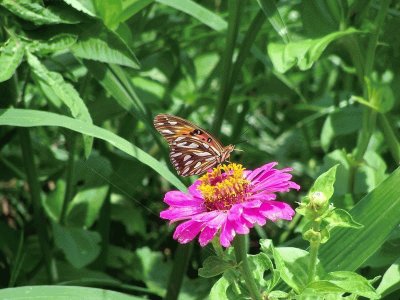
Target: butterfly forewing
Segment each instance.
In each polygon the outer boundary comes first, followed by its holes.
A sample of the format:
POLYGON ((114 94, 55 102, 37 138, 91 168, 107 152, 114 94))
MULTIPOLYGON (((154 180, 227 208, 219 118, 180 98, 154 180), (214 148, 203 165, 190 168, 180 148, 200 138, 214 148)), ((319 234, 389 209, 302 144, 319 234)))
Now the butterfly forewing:
POLYGON ((208 132, 184 119, 172 115, 160 114, 155 117, 154 122, 155 127, 166 139, 170 147, 170 158, 171 162, 177 171, 179 175, 185 176, 198 175, 203 173, 217 164, 222 162, 221 157, 229 157, 229 153, 233 150, 233 146, 223 147, 221 143, 208 132))

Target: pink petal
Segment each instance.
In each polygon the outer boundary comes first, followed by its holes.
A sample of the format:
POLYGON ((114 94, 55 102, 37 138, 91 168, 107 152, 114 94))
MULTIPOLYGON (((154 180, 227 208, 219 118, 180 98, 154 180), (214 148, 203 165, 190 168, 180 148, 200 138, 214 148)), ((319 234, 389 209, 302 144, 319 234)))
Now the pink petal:
POLYGON ((205 211, 205 208, 201 207, 170 207, 170 208, 161 212, 160 213, 160 217, 171 221, 171 223, 174 222, 181 220, 187 219, 189 218, 205 211))
POLYGON ((190 220, 190 221, 185 222, 178 225, 174 233, 173 238, 178 240, 179 243, 184 244, 189 242, 193 240, 204 226, 204 224, 190 220))
POLYGON ((250 180, 251 181, 255 181, 259 179, 257 177, 261 175, 265 172, 270 170, 271 169, 276 165, 279 163, 275 162, 272 162, 267 164, 264 165, 264 166, 254 169, 256 170, 251 171, 247 174, 246 179, 250 180))
POLYGON ((232 225, 230 221, 228 219, 223 225, 221 231, 220 237, 220 241, 221 245, 225 247, 229 247, 232 241, 236 234, 232 225))
POLYGON ((180 191, 170 191, 166 193, 164 198, 164 202, 171 206, 197 206, 202 204, 203 200, 201 199, 192 197, 192 196, 187 194, 180 191))
POLYGON ((199 236, 199 242, 202 247, 206 246, 214 237, 218 231, 218 228, 210 227, 205 227, 202 231, 199 236))
POLYGON ((246 209, 242 215, 244 219, 253 224, 256 223, 261 226, 265 225, 266 221, 266 217, 261 214, 258 208, 256 209, 246 209))
POLYGON ((275 201, 271 201, 269 202, 265 202, 260 209, 260 213, 264 216, 272 221, 277 221, 275 220, 280 219, 291 220, 295 213, 293 209, 287 204, 283 202, 275 201))
POLYGON ((202 183, 201 182, 200 180, 196 180, 191 186, 189 186, 188 190, 191 195, 197 198, 202 199, 203 199, 201 192, 198 190, 198 186, 202 183))

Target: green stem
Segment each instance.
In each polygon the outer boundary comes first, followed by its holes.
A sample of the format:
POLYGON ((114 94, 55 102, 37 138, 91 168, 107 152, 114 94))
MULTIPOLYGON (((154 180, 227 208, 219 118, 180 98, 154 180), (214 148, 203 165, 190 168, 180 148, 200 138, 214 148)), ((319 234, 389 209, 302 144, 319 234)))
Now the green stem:
POLYGON ((247 258, 246 235, 237 235, 234 241, 234 245, 235 255, 238 263, 241 263, 241 271, 247 287, 253 300, 262 300, 261 295, 254 278, 247 258))
POLYGON ((238 32, 240 16, 242 12, 241 8, 243 3, 243 1, 231 0, 228 2, 229 12, 229 18, 228 25, 226 46, 224 55, 222 59, 222 63, 220 83, 220 91, 219 100, 213 122, 212 130, 214 134, 218 135, 221 127, 224 116, 225 111, 229 100, 230 92, 229 94, 230 86, 231 73, 232 65, 232 59, 238 32))
POLYGON ((50 249, 49 238, 46 229, 47 226, 45 217, 42 209, 40 191, 40 185, 38 180, 38 176, 35 164, 30 133, 28 128, 20 128, 19 130, 20 136, 23 160, 26 172, 27 180, 31 197, 34 215, 34 222, 38 236, 47 274, 50 282, 54 282, 58 280, 58 276, 50 249))
POLYGON ((315 230, 315 235, 310 242, 310 252, 309 250, 310 256, 309 264, 308 277, 308 282, 310 283, 314 281, 316 272, 317 262, 318 252, 320 245, 321 239, 321 235, 319 231, 320 229, 320 223, 316 221, 315 220, 313 227, 314 232, 315 230))
POLYGON ((76 146, 76 140, 77 134, 73 132, 70 132, 68 141, 69 155, 67 167, 66 178, 66 189, 65 193, 61 212, 59 222, 60 224, 64 225, 68 205, 72 199, 73 195, 73 178, 75 167, 75 163, 74 158, 75 160, 76 146))
POLYGON ((179 293, 183 280, 184 276, 185 276, 188 264, 190 258, 194 243, 184 244, 186 245, 179 244, 176 250, 176 254, 175 254, 173 267, 170 275, 165 300, 177 300, 179 293))
MULTIPOLYGON (((371 101, 367 86, 365 83, 364 76, 369 77, 372 71, 375 58, 376 47, 378 42, 379 34, 384 23, 390 2, 390 0, 383 0, 381 3, 381 7, 375 20, 375 29, 370 39, 367 47, 365 63, 363 70, 358 61, 360 59, 359 54, 353 56, 357 63, 356 66, 358 77, 364 88, 363 97, 371 101)), ((370 139, 375 128, 377 113, 372 109, 365 106, 363 114, 363 121, 360 133, 358 137, 357 146, 355 150, 354 157, 355 163, 350 167, 349 176, 349 187, 348 185, 349 192, 353 192, 356 173, 359 165, 367 149, 370 139)))
POLYGON ((389 121, 385 115, 383 114, 379 114, 378 117, 379 124, 383 132, 385 139, 387 142, 390 151, 396 163, 399 164, 400 162, 400 144, 394 131, 389 121))

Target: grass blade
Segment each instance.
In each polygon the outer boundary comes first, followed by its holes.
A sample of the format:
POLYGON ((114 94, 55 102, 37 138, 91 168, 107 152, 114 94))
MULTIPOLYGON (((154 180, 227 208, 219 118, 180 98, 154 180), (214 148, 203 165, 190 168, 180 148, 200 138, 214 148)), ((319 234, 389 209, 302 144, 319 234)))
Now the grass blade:
POLYGON ((56 126, 66 128, 93 137, 101 139, 111 144, 120 150, 133 157, 150 167, 158 173, 173 185, 183 191, 187 189, 180 180, 168 169, 166 165, 161 163, 156 159, 148 154, 144 151, 126 140, 118 136, 113 133, 102 128, 82 121, 65 116, 53 113, 41 111, 25 109, 2 109, 0 112, 0 125, 26 127, 49 126, 56 126))

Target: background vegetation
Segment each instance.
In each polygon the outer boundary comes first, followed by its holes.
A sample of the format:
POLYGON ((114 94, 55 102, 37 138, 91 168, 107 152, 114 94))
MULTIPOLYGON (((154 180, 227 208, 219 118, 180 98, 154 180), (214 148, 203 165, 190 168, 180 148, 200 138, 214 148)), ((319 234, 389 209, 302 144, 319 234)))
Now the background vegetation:
MULTIPOLYGON (((135 297, 166 298, 205 299, 215 279, 197 277, 204 258, 214 253, 212 247, 201 248, 197 245, 179 246, 172 239, 172 228, 159 218, 164 192, 173 189, 185 189, 191 180, 178 178, 169 163, 167 145, 153 127, 152 120, 157 113, 171 113, 188 119, 219 136, 224 144, 233 143, 244 152, 234 152, 232 159, 250 169, 270 161, 278 161, 280 167, 294 167, 294 179, 305 192, 320 173, 339 163, 333 204, 350 210, 354 219, 365 226, 359 230, 336 230, 321 250, 320 259, 327 270, 356 270, 368 278, 385 275, 373 283, 384 296, 398 299, 400 283, 399 260, 400 232, 400 171, 396 169, 400 160, 399 133, 400 57, 400 3, 387 0, 300 1, 140 0, 52 0, 0 0, 0 99, 0 200, 1 206, 0 239, 0 284, 2 288, 42 285, 37 288, 4 289, 0 295, 16 299, 25 293, 47 297, 62 295, 96 297, 99 290, 66 286, 89 286, 110 290, 102 296, 112 299, 131 299, 135 297)), ((277 245, 306 247, 300 236, 303 221, 297 216, 291 223, 272 223, 251 232, 250 251, 257 251, 259 238, 269 237, 277 245)), ((301 195, 290 192, 284 199, 295 207, 301 195)))

